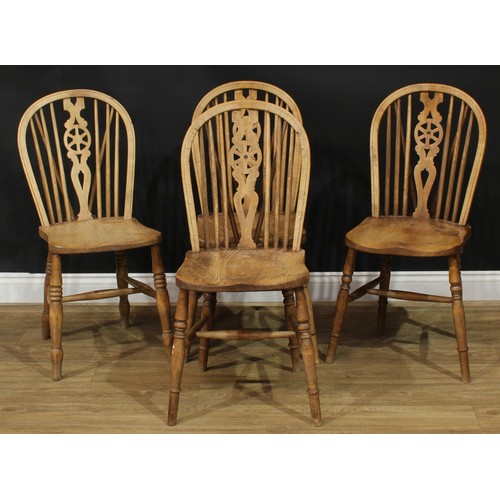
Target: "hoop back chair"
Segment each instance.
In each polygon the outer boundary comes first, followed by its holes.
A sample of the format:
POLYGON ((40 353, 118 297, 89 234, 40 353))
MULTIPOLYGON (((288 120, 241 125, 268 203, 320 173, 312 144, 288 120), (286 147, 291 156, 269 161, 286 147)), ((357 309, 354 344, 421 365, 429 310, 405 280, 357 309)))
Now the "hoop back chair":
MULTIPOLYGON (((240 100, 249 99, 272 103, 288 111, 302 124, 302 117, 298 106, 290 95, 278 87, 264 82, 243 80, 226 83, 214 88, 203 97, 198 104, 193 114, 193 122, 205 111, 214 106, 236 100, 240 100)), ((319 356, 313 310, 309 287, 305 286, 305 291, 307 304, 309 311, 312 341, 314 346, 316 363, 319 364, 319 356)), ((200 297, 192 291, 190 296, 189 319, 189 325, 193 324, 193 315, 196 311, 195 305, 200 297)), ((186 360, 188 359, 191 345, 191 339, 189 335, 186 339, 186 360)), ((274 167, 274 163, 280 161, 281 155, 275 154, 272 158, 272 171, 279 171, 274 167)), ((305 242, 306 234, 304 228, 303 232, 302 243, 305 242)), ((272 137, 273 144, 277 143, 278 137, 272 137)), ((291 299, 284 296, 284 303, 291 299)), ((261 214, 257 214, 257 221, 261 214)), ((275 133, 278 133, 278 129, 275 129, 275 133)))
POLYGON ((48 244, 42 327, 43 338, 51 338, 52 379, 61 380, 63 353, 61 341, 63 322, 63 303, 76 301, 115 297, 120 297, 119 310, 123 326, 128 326, 130 305, 127 297, 131 294, 142 293, 155 298, 160 319, 163 337, 171 337, 170 306, 160 249, 161 233, 145 226, 132 217, 135 158, 135 138, 133 125, 127 112, 116 100, 100 92, 91 90, 66 90, 43 97, 28 108, 21 119, 18 130, 18 146, 22 164, 40 220, 39 234, 48 244), (61 255, 84 253, 115 252, 117 288, 63 296, 62 286, 61 255), (150 246, 155 289, 128 276, 126 250, 150 246))
MULTIPOLYGON (((296 340, 300 341, 312 419, 317 426, 321 423, 314 348, 311 340, 309 316, 304 289, 309 280, 309 273, 305 265, 305 254, 301 247, 302 234, 310 172, 310 153, 308 139, 300 122, 284 109, 273 104, 249 99, 229 102, 209 108, 192 123, 185 136, 181 153, 182 177, 191 247, 176 274, 179 295, 174 324, 175 328, 171 367, 171 383, 168 422, 171 426, 176 424, 188 324, 189 294, 193 292, 205 295, 200 320, 190 327, 200 339, 249 340, 288 338, 292 349, 292 359, 295 367, 298 359, 296 340), (285 298, 285 324, 288 331, 238 330, 214 331, 215 294, 219 292, 268 291, 283 291, 285 298), (280 172, 272 171, 272 155, 282 155, 276 164, 280 172)), ((202 370, 207 368, 208 343, 200 345, 202 370)))
POLYGON ((469 382, 470 376, 460 269, 460 258, 471 231, 467 221, 484 154, 486 135, 486 124, 482 110, 470 96, 456 88, 439 84, 414 84, 395 91, 380 104, 373 117, 370 138, 372 202, 372 215, 345 235, 347 250, 326 361, 333 362, 347 305, 367 293, 379 296, 377 326, 380 332, 384 327, 388 298, 433 302, 451 303, 462 381, 469 382), (391 256, 426 257, 447 257, 451 296, 437 296, 390 289, 391 256), (349 293, 357 251, 381 255, 381 272, 376 279, 349 293))

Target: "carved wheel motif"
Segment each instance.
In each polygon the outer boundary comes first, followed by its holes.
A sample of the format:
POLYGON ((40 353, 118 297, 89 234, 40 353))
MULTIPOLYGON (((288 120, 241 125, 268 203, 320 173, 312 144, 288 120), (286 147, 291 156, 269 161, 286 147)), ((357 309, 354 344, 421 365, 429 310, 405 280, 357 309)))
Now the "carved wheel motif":
POLYGON ((415 129, 415 135, 416 141, 424 146, 424 148, 428 149, 433 146, 437 146, 441 143, 443 135, 443 129, 441 125, 433 119, 428 119, 423 122, 418 123, 415 129))

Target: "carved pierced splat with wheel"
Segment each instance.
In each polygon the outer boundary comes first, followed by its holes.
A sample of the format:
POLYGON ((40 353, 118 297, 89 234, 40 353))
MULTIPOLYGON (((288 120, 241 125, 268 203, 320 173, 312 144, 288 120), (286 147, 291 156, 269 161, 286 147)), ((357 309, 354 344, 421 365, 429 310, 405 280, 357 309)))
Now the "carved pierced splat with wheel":
POLYGON ((230 162, 233 176, 237 183, 237 188, 233 198, 235 209, 241 227, 241 235, 238 248, 255 248, 256 244, 252 236, 253 225, 259 200, 259 196, 255 190, 255 186, 259 173, 259 169, 262 162, 262 152, 259 145, 259 141, 261 133, 261 126, 259 122, 258 111, 248 109, 246 110, 236 110, 232 112, 233 129, 232 146, 230 152, 230 162))
POLYGON ((66 129, 63 140, 67 150, 67 155, 73 164, 71 171, 71 177, 75 191, 78 197, 80 208, 78 215, 78 220, 87 220, 93 218, 89 208, 89 196, 91 184, 91 171, 87 164, 87 161, 91 154, 90 148, 91 144, 91 137, 87 127, 88 125, 87 121, 82 118, 81 112, 85 107, 84 99, 79 97, 73 105, 71 99, 64 99, 64 110, 70 114, 70 118, 66 121, 64 125, 66 129))
POLYGON ((420 96, 420 100, 424 105, 424 109, 418 116, 419 122, 415 128, 414 135, 416 143, 415 150, 419 156, 419 160, 414 170, 414 177, 417 195, 418 203, 413 215, 419 217, 429 217, 428 202, 430 193, 437 175, 434 159, 439 152, 439 146, 443 137, 443 129, 441 125, 442 118, 437 108, 439 104, 443 101, 443 95, 439 93, 435 93, 433 98, 429 98, 429 93, 423 92, 420 96), (424 185, 423 174, 424 170, 428 175, 424 185))

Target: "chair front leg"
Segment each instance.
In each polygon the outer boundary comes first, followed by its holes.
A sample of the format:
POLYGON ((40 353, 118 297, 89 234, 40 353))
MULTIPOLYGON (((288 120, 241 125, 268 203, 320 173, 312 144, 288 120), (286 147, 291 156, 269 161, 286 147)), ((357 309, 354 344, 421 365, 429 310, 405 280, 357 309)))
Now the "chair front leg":
POLYGON ((349 299, 349 292, 355 263, 356 251, 349 247, 344 266, 342 279, 337 299, 333 323, 332 333, 331 334, 326 359, 326 363, 332 363, 334 358, 335 354, 337 348, 344 317, 349 299))
POLYGON ((167 360, 171 358, 172 339, 172 332, 170 314, 170 300, 166 284, 165 271, 159 244, 151 247, 152 265, 152 269, 154 277, 154 284, 156 292, 156 304, 162 331, 162 339, 167 356, 167 360))
POLYGON ((52 365, 52 378, 55 382, 62 378, 62 364, 63 360, 62 337, 63 316, 62 299, 62 284, 61 257, 57 254, 52 254, 52 267, 50 276, 49 295, 50 306, 49 315, 51 342, 51 349, 50 353, 52 365))
POLYGON ((181 380, 184 365, 185 349, 185 338, 187 325, 188 291, 181 289, 179 293, 175 316, 174 325, 175 330, 172 350, 171 365, 170 392, 168 413, 168 417, 167 421, 168 425, 176 425, 179 401, 181 380))
POLYGON ((460 272, 460 256, 449 256, 449 279, 452 298, 452 312, 456 338, 462 380, 465 384, 470 382, 470 375, 466 329, 465 314, 462 297, 462 282, 460 272))
POLYGON ((49 317, 50 305, 49 295, 52 264, 52 255, 49 250, 47 257, 46 266, 46 271, 44 283, 44 287, 43 310, 41 322, 42 328, 42 338, 45 340, 50 338, 50 321, 49 317))
MULTIPOLYGON (((126 253, 123 251, 115 252, 116 273, 117 285, 119 289, 124 289, 128 288, 128 284, 125 280, 128 276, 128 270, 127 266, 126 253)), ((121 323, 124 328, 128 328, 129 326, 130 305, 127 295, 119 296, 119 308, 121 323)))
POLYGON ((309 398, 310 410, 313 423, 316 426, 321 426, 321 414, 319 392, 317 382, 316 364, 315 360, 314 347, 311 338, 309 316, 304 288, 300 288, 295 290, 296 296, 297 322, 298 322, 297 329, 302 351, 302 356, 307 386, 307 391, 309 398))

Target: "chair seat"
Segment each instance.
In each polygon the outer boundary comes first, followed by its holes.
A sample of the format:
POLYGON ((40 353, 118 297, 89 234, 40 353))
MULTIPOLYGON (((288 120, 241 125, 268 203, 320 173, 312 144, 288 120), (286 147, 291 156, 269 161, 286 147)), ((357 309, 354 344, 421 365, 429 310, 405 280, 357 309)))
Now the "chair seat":
POLYGON ((183 263, 176 273, 176 283, 179 288, 203 292, 288 290, 304 286, 309 282, 309 272, 305 264, 305 251, 292 251, 269 249, 256 249, 252 250, 236 249, 223 250, 212 250, 197 252, 188 251, 183 263))
POLYGON ((425 257, 445 256, 456 255, 460 253, 470 235, 470 225, 460 225, 441 220, 410 217, 368 217, 360 224, 346 234, 345 241, 347 246, 356 250, 374 254, 425 257))
POLYGON ((87 253, 124 250, 154 245, 161 242, 161 233, 139 223, 136 219, 109 218, 55 224, 51 226, 39 226, 39 235, 48 243, 50 252, 61 254, 87 253))

